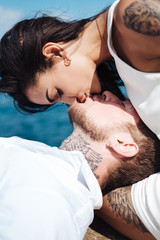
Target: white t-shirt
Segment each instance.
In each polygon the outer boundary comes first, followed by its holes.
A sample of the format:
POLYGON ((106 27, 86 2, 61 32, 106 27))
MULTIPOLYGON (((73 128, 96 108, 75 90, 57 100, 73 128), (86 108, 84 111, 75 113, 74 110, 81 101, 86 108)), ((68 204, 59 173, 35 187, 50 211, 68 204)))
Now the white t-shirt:
POLYGON ((83 155, 79 152, 69 152, 61 150, 55 147, 51 147, 42 143, 22 139, 15 137, 10 138, 0 138, 0 239, 11 240, 73 240, 82 240, 88 227, 93 219, 93 209, 97 209, 101 207, 102 203, 102 194, 96 179, 89 167, 83 155))
MULTIPOLYGON (((139 71, 130 66, 120 59, 117 55, 113 45, 112 38, 112 31, 113 13, 116 5, 118 4, 119 0, 114 2, 114 3, 109 10, 108 19, 108 44, 109 50, 115 61, 117 69, 121 78, 124 82, 126 89, 127 94, 132 103, 140 116, 145 123, 158 137, 160 140, 160 73, 147 73, 139 71)), ((137 214, 141 220, 147 228, 156 238, 156 239, 160 239, 160 193, 159 189, 160 183, 160 173, 153 175, 146 179, 137 183, 132 186, 132 201, 137 214)))

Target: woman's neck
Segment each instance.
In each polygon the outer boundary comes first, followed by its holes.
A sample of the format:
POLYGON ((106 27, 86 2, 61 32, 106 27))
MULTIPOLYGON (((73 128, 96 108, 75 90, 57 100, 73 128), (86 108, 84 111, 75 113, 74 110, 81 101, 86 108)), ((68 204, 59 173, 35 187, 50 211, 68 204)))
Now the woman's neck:
POLYGON ((101 14, 94 20, 88 25, 86 27, 83 34, 84 42, 87 49, 88 47, 88 53, 92 60, 98 65, 107 59, 108 59, 111 57, 107 44, 107 18, 108 14, 109 13, 105 12, 101 14))
POLYGON ((94 62, 97 66, 104 61, 110 58, 111 58, 111 56, 108 49, 107 42, 107 12, 103 12, 105 13, 100 14, 97 18, 92 21, 91 21, 85 25, 84 29, 81 33, 78 38, 72 41, 65 43, 63 43, 63 48, 67 51, 70 56, 72 56, 75 54, 79 53, 86 56, 90 60, 94 62))
POLYGON ((97 65, 97 66, 104 61, 110 58, 111 58, 111 56, 108 49, 107 42, 107 12, 103 12, 105 13, 100 14, 97 18, 90 22, 85 25, 83 32, 82 32, 77 40, 80 43, 78 48, 77 50, 87 57, 97 65))

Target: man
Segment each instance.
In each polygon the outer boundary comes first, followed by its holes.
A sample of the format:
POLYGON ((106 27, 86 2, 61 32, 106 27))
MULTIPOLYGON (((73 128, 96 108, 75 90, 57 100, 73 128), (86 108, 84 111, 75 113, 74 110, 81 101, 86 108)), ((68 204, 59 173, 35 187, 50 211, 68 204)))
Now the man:
MULTIPOLYGON (((85 233, 89 225, 93 219, 93 209, 100 208, 102 204, 102 197, 99 185, 102 189, 106 188, 111 189, 126 184, 130 184, 143 178, 148 176, 152 173, 158 171, 160 167, 157 161, 157 155, 159 150, 154 147, 155 142, 159 144, 159 140, 141 122, 136 112, 128 100, 121 101, 109 92, 105 92, 102 98, 98 97, 88 98, 84 104, 76 102, 69 108, 69 113, 74 129, 73 133, 62 143, 60 149, 50 147, 44 144, 17 138, 11 138, 7 139, 1 138, 0 142, 1 148, 1 166, 0 170, 1 184, 1 193, 0 204, 1 208, 0 221, 0 232, 2 239, 12 240, 27 239, 54 239, 58 240, 83 239, 85 233), (142 162, 141 154, 146 153, 146 147, 148 152, 142 162), (146 129, 147 133, 143 133, 146 129)), ((151 235, 147 232, 146 236, 151 235)))
MULTIPOLYGON (((150 141, 144 141, 144 136, 155 136, 144 125, 140 120, 132 105, 127 101, 122 102, 115 96, 109 92, 103 92, 102 98, 94 96, 92 99, 88 99, 84 104, 75 104, 70 108, 69 113, 72 116, 73 126, 78 126, 76 124, 82 125, 83 122, 83 128, 93 139, 100 140, 107 138, 106 148, 111 151, 111 155, 114 153, 122 154, 124 158, 129 159, 129 155, 127 158, 123 154, 131 154, 130 150, 136 149, 135 144, 133 148, 132 142, 128 138, 125 134, 125 140, 128 139, 129 141, 129 145, 127 142, 123 142, 123 134, 119 136, 120 130, 126 134, 127 130, 125 127, 126 122, 130 122, 130 118, 132 114, 132 116, 136 122, 140 121, 138 125, 142 132, 142 136, 136 134, 136 129, 128 128, 134 132, 132 132, 138 141, 139 145, 143 148, 143 152, 139 153, 140 162, 138 163, 143 165, 141 169, 141 174, 137 172, 140 168, 135 168, 136 173, 142 176, 146 170, 144 170, 145 162, 147 158, 149 161, 156 156, 157 160, 157 167, 159 164, 160 155, 159 148, 159 141, 156 137, 156 142, 154 143, 148 139, 150 141), (97 121, 99 126, 98 131, 95 125, 97 121), (128 113, 126 116, 126 111, 128 111, 130 116, 128 120, 128 113), (156 154, 154 149, 156 145, 156 154), (115 138, 115 135, 120 138, 115 138), (123 153, 119 150, 124 150, 123 153), (106 137, 108 133, 109 137, 106 137), (84 117, 86 114, 86 118, 84 117)), ((120 168, 116 177, 117 170, 113 168, 110 172, 110 176, 115 177, 115 179, 111 178, 106 187, 107 190, 115 188, 119 181, 119 185, 127 185, 127 181, 136 181, 133 176, 133 169, 130 164, 126 163, 128 164, 120 168)), ((138 233, 138 240, 142 235, 144 239, 152 239, 151 233, 149 235, 148 231, 135 213, 134 214, 134 219, 137 223, 137 227, 141 230, 138 233), (145 229, 145 232, 141 231, 145 229)), ((82 140, 78 139, 76 134, 73 143, 71 139, 68 141, 75 149, 75 142, 78 150, 82 149, 82 151, 86 153, 86 158, 89 151, 87 149, 87 142, 84 143, 82 140)), ((106 201, 104 197, 104 203, 102 209, 100 212, 105 221, 106 220, 103 216, 107 215, 111 216, 108 211, 105 205, 106 201)), ((129 237, 133 237, 134 236, 133 232, 128 231, 129 237)), ((110 205, 112 206, 114 194, 112 194, 113 196, 110 201, 110 205)), ((110 158, 106 152, 105 152, 108 162, 110 158)), ((112 217, 108 217, 108 222, 110 223, 112 217)), ((91 165, 91 168, 93 169, 96 167, 91 165)), ((98 147, 98 151, 100 147, 96 144, 98 147)), ((116 203, 115 209, 118 204, 116 203)), ((63 147, 66 141, 62 145, 63 147)), ((118 158, 121 157, 118 154, 118 158)), ((121 201, 122 206, 123 201, 121 201)), ((125 233, 121 231, 123 234, 125 233)))

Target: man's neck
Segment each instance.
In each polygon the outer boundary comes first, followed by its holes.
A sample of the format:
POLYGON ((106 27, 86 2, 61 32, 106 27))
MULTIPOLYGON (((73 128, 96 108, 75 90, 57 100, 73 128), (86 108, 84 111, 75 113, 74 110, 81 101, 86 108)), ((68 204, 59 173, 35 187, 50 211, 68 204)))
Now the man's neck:
POLYGON ((93 173, 97 179, 102 188, 105 184, 107 178, 107 174, 109 166, 110 157, 108 155, 104 146, 105 146, 103 142, 98 142, 93 140, 81 131, 75 131, 65 140, 64 140, 60 147, 61 150, 72 151, 81 151, 84 156, 93 173))
POLYGON ((63 141, 60 147, 61 150, 72 151, 78 151, 82 152, 90 167, 92 171, 95 175, 98 180, 99 176, 96 174, 96 170, 98 169, 100 163, 102 162, 103 158, 101 154, 93 149, 92 144, 86 139, 84 139, 83 134, 79 134, 81 133, 77 134, 71 134, 68 138, 63 141))

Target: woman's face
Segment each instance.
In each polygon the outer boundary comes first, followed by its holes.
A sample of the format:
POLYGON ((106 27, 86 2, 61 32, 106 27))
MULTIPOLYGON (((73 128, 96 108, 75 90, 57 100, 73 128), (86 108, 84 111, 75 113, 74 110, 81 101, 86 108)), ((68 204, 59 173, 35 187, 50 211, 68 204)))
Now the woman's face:
POLYGON ((52 68, 47 70, 43 73, 38 74, 37 77, 36 83, 34 86, 30 86, 26 89, 24 93, 31 102, 38 104, 53 104, 57 102, 63 102, 68 104, 72 104, 77 98, 81 102, 85 101, 86 97, 94 93, 100 93, 101 89, 100 83, 96 71, 96 64, 88 58, 81 54, 75 54, 70 58, 71 62, 69 66, 65 66, 64 61, 62 58, 54 64, 52 68))

